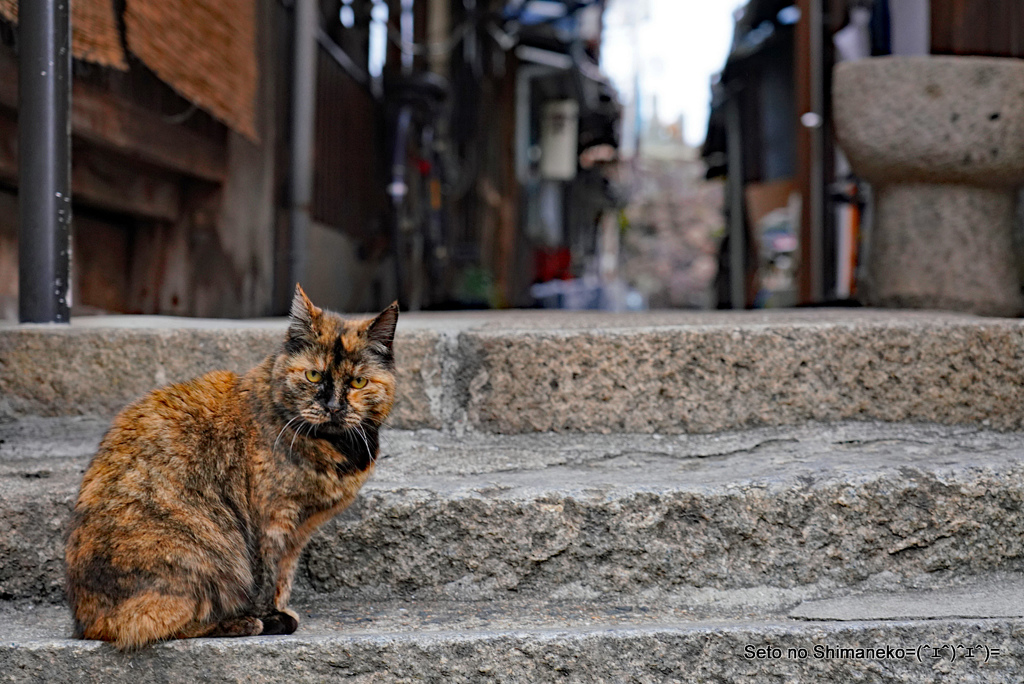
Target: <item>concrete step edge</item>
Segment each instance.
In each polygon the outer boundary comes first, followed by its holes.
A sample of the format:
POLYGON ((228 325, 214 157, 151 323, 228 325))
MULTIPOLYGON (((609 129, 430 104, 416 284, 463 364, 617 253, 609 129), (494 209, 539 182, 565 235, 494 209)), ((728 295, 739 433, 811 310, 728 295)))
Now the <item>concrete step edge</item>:
POLYGON ((341 624, 329 630, 317 631, 302 627, 293 636, 234 639, 201 639, 163 643, 126 656, 101 643, 64 639, 33 626, 36 637, 5 636, 0 642, 0 681, 35 682, 72 681, 136 682, 206 681, 211 682, 313 682, 343 678, 358 682, 383 681, 571 681, 850 681, 859 677, 873 682, 933 682, 940 673, 959 681, 994 682, 1017 681, 1024 672, 1024 662, 1017 647, 1024 620, 1017 618, 987 618, 840 622, 751 617, 737 620, 671 620, 660 623, 639 620, 631 623, 519 628, 514 624, 493 628, 453 630, 443 623, 378 631, 366 626, 341 624))
MULTIPOLYGON (((795 587, 824 582, 846 587, 883 572, 896 577, 939 571, 1011 570, 1020 567, 1024 553, 1024 520, 1016 513, 1024 503, 1024 434, 955 427, 871 422, 762 429, 704 436, 624 435, 452 435, 435 432, 392 432, 384 442, 389 454, 353 506, 313 537, 299 568, 297 591, 346 592, 377 598, 417 595, 422 598, 487 599, 514 592, 568 599, 627 593, 659 592, 682 586, 724 589, 762 586, 795 587)), ((63 572, 62 536, 87 456, 44 459, 27 457, 0 462, 0 594, 60 601, 63 572)), ((54 429, 64 418, 41 421, 54 429)))
MULTIPOLYGON (((622 317, 566 313, 404 318, 396 340, 401 395, 390 422, 396 427, 519 433, 542 431, 702 433, 753 426, 797 424, 809 420, 877 419, 989 425, 1003 430, 1024 427, 1024 322, 1008 319, 988 319, 932 312, 823 311, 729 314, 669 314, 622 317)), ((284 331, 284 322, 229 325, 224 322, 171 320, 129 323, 114 318, 64 327, 0 326, 0 416, 55 415, 110 415, 152 388, 219 368, 243 372, 276 346, 284 331)))

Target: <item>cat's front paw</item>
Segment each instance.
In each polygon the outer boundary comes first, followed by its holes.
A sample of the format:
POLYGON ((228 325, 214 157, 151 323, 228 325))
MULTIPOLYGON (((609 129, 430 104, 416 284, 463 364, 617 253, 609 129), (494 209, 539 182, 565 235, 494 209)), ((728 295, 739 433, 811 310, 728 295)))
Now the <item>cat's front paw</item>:
POLYGON ((252 616, 245 616, 226 620, 216 625, 213 629, 204 632, 200 631, 190 634, 186 632, 182 636, 238 637, 255 636, 261 634, 264 628, 264 624, 259 618, 252 616))
POLYGON ((262 618, 263 628, 262 635, 285 635, 294 633, 298 626, 299 620, 297 614, 289 609, 282 611, 276 611, 262 618))

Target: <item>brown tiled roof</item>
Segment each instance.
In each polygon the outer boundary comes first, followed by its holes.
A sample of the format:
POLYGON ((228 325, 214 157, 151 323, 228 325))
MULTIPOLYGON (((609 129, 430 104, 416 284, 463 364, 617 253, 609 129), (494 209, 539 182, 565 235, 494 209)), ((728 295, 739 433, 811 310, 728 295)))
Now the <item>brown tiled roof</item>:
MULTIPOLYGON (((181 95, 244 135, 256 140, 254 101, 258 78, 255 45, 255 0, 126 0, 124 17, 127 48, 161 79, 181 95)), ((117 25, 113 0, 71 0, 73 55, 79 59, 123 70, 128 68, 117 25)), ((18 0, 0 0, 0 17, 16 22, 18 0)))
MULTIPOLYGON (((112 0, 71 0, 72 16, 72 52, 75 58, 94 63, 123 70, 128 68, 118 31, 112 0)), ((17 23, 18 9, 18 0, 0 0, 0 17, 17 23)))
POLYGON ((129 50, 136 55, 163 80, 183 96, 212 114, 240 133, 256 140, 254 100, 258 78, 255 45, 255 0, 127 0, 125 14, 126 39, 129 50))

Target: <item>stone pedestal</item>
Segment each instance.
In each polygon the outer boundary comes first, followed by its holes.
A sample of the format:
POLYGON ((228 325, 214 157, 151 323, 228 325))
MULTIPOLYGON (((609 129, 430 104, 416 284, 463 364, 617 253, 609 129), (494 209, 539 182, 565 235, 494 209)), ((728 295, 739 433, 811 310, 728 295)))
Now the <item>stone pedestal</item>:
POLYGON ((1013 190, 980 188, 949 184, 907 183, 884 185, 876 191, 876 226, 870 250, 871 284, 869 290, 871 303, 880 306, 903 308, 940 308, 989 315, 1016 315, 1021 307, 1018 278, 1011 235, 1016 194, 1013 190))
POLYGON ((865 285, 867 303, 880 306, 951 309, 989 315, 1017 316, 1024 309, 1012 240, 1016 187, 1024 181, 1024 60, 971 57, 888 57, 838 64, 834 72, 833 95, 836 135, 854 170, 875 187, 876 213, 868 254, 868 281, 865 285))

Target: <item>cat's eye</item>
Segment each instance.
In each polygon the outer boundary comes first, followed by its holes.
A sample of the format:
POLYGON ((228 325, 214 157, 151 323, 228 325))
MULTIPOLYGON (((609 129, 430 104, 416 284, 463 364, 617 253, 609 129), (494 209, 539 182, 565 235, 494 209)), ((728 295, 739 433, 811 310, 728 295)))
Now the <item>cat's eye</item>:
POLYGON ((305 370, 305 376, 308 381, 312 383, 318 383, 322 381, 323 377, 321 372, 314 370, 305 370))
POLYGON ((368 382, 366 378, 362 377, 353 378, 350 382, 351 387, 356 389, 360 389, 366 386, 368 382))

